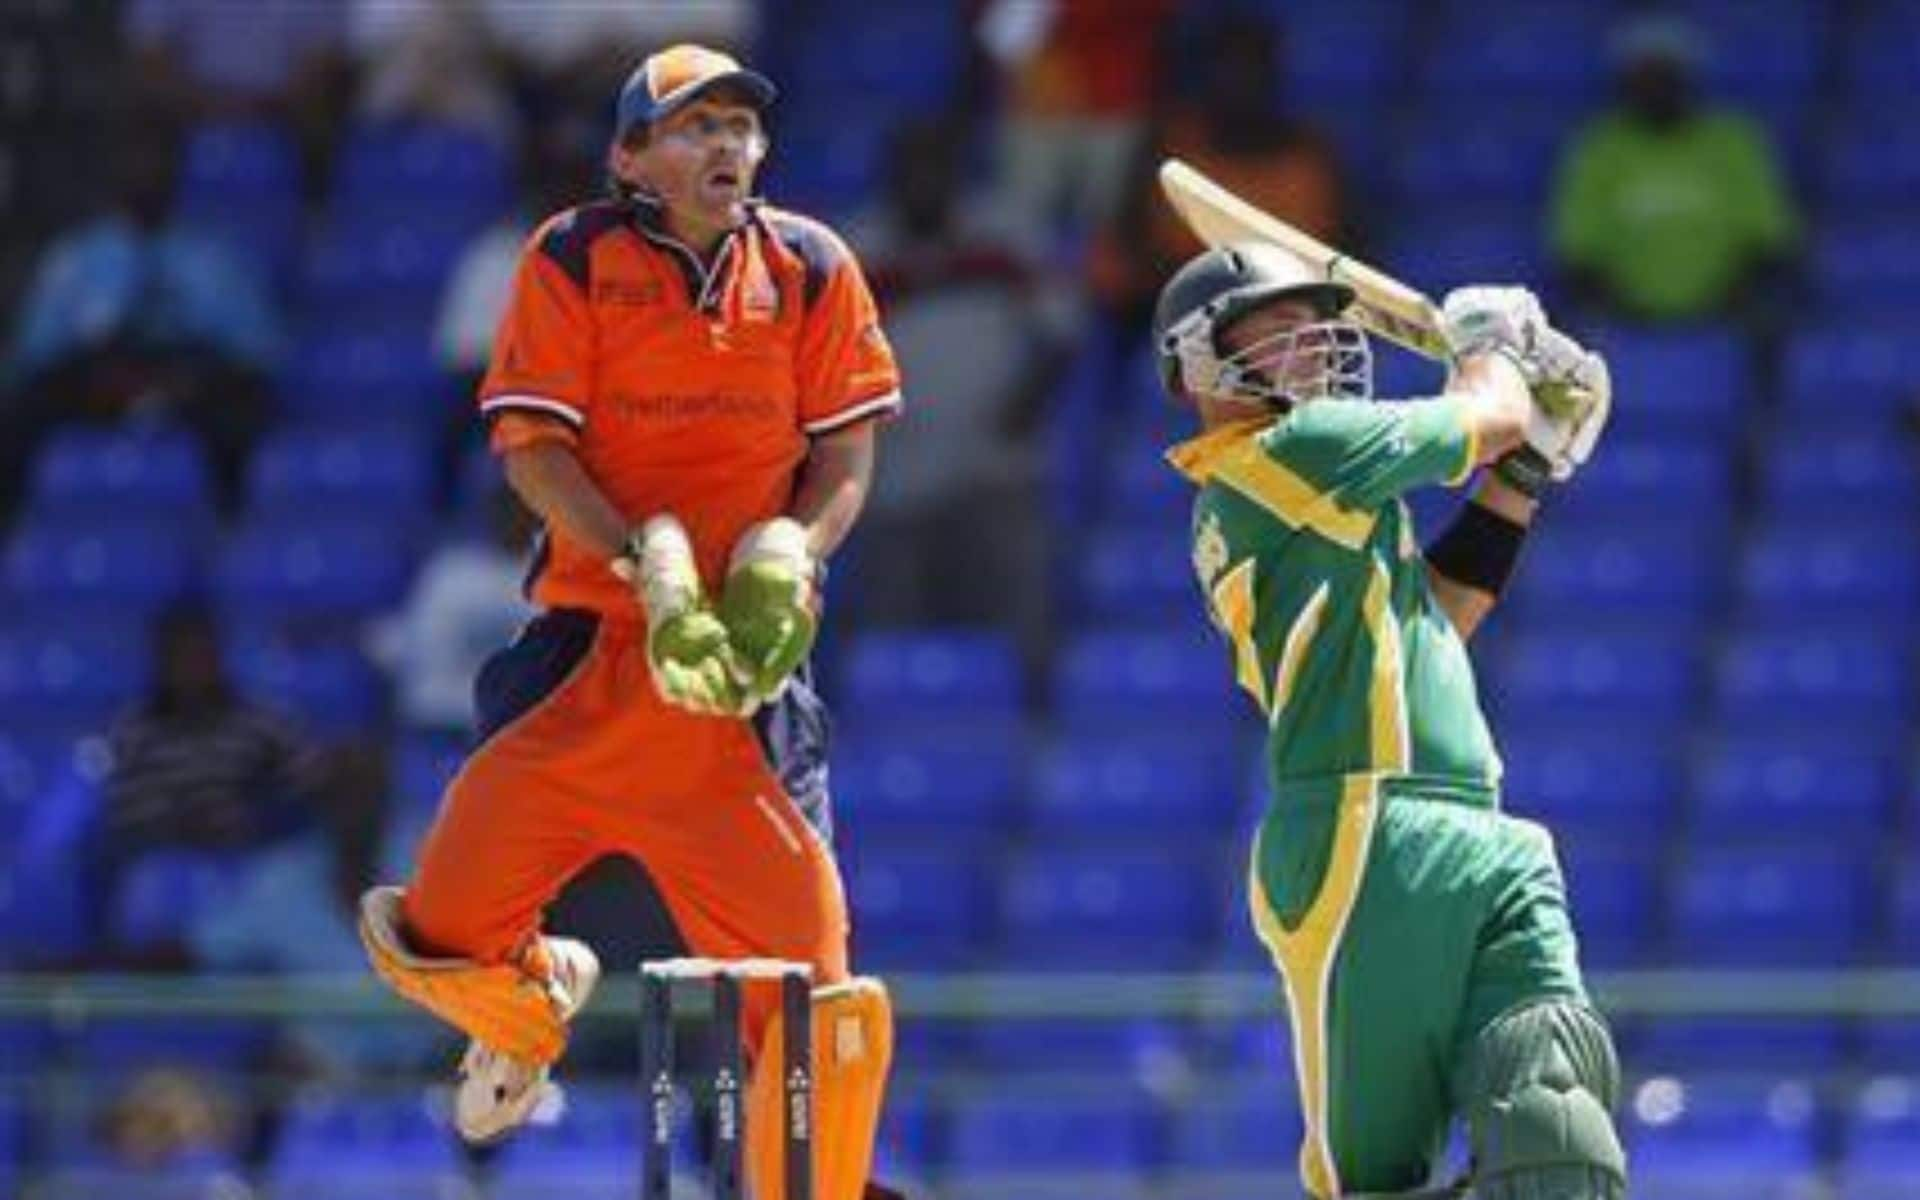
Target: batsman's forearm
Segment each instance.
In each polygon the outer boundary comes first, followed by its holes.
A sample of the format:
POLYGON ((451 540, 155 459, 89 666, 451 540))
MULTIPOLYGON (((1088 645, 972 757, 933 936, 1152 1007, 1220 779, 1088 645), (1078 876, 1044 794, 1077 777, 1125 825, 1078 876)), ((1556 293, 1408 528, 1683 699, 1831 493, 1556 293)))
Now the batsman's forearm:
POLYGON ((1520 548, 1537 508, 1537 502, 1491 474, 1483 475, 1468 503, 1481 513, 1463 512, 1442 538, 1428 548, 1428 580, 1435 599, 1463 640, 1469 640, 1497 604, 1519 555, 1520 548))
POLYGON ((1475 442, 1477 463, 1491 463, 1520 445, 1524 439, 1531 403, 1525 382, 1518 369, 1505 355, 1489 353, 1470 355, 1460 363, 1448 387, 1448 395, 1459 397, 1475 442))
POLYGON ((559 442, 542 442, 508 451, 503 458, 504 473, 517 495, 539 517, 594 553, 610 561, 621 554, 630 526, 589 476, 571 447, 559 442))
POLYGON ((874 461, 874 432, 872 422, 865 423, 815 439, 800 469, 795 495, 788 513, 807 530, 809 549, 816 560, 825 560, 846 538, 861 512, 871 484, 874 461))

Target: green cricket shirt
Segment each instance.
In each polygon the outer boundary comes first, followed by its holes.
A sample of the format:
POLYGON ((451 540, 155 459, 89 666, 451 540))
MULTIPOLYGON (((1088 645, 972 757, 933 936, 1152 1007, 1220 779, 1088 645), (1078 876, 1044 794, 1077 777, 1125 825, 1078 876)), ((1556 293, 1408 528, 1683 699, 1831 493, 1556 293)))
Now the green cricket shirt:
POLYGON ((1391 792, 1407 787, 1485 807, 1495 806, 1501 765, 1480 708, 1466 648, 1433 594, 1402 492, 1419 485, 1463 481, 1475 464, 1476 450, 1458 400, 1436 399, 1399 403, 1322 400, 1302 405, 1277 421, 1265 418, 1216 429, 1170 450, 1168 459, 1200 488, 1193 515, 1191 557, 1213 622, 1231 646, 1237 683, 1256 701, 1267 720, 1267 766, 1276 801, 1324 797, 1350 775, 1380 774, 1391 792))

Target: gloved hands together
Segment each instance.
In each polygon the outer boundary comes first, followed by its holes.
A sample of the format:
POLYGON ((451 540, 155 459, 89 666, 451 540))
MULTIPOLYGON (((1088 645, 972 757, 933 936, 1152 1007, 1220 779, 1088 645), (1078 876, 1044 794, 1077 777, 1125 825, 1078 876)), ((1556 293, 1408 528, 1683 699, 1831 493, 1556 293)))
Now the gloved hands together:
POLYGON ((691 544, 682 523, 667 513, 651 517, 631 541, 628 552, 614 561, 613 570, 634 587, 648 617, 647 656, 655 690, 665 702, 700 715, 748 716, 760 701, 743 683, 746 673, 719 615, 706 603, 691 544))
POLYGON ((1605 360, 1549 324, 1535 296, 1525 288, 1476 286, 1457 289, 1445 296, 1441 312, 1443 329, 1458 358, 1487 353, 1502 353, 1519 368, 1534 403, 1523 445, 1499 460, 1494 468, 1503 480, 1528 495, 1537 496, 1550 483, 1564 483, 1589 459, 1610 415, 1611 383, 1605 360))
POLYGON ((761 702, 776 697, 811 650, 818 626, 818 565, 809 547, 806 529, 791 518, 780 517, 751 526, 735 546, 718 612, 735 651, 744 689, 761 702))

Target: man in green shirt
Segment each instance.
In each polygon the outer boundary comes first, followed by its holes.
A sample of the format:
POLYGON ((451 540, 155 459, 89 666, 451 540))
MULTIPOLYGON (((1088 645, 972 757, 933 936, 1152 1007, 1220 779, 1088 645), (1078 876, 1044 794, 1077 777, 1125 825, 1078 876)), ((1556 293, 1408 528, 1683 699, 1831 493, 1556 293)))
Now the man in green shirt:
POLYGON ((1580 134, 1563 160, 1552 209, 1552 248, 1578 290, 1633 318, 1663 322, 1717 316, 1739 302, 1757 277, 1789 257, 1797 237, 1794 213, 1765 137, 1751 121, 1730 112, 1702 110, 1694 96, 1690 72, 1700 50, 1686 27, 1669 18, 1643 18, 1625 31, 1620 40, 1622 104, 1592 121, 1580 134))
POLYGON ((1169 452, 1170 461, 1198 486, 1191 552, 1212 620, 1231 646, 1234 675, 1267 718, 1267 770, 1273 797, 1251 852, 1251 917, 1280 971, 1288 1001, 1306 1129, 1300 1164, 1307 1190, 1321 1200, 1423 1188, 1455 1113, 1469 1120, 1476 1164, 1475 1195, 1490 1200, 1619 1200, 1626 1164, 1610 1118, 1619 1074, 1608 1031, 1587 1002, 1555 852, 1544 828, 1499 812, 1500 762, 1480 711, 1464 641, 1493 606, 1512 568, 1542 488, 1568 478, 1590 453, 1607 418, 1611 390, 1603 362, 1548 326, 1532 294, 1513 288, 1465 288, 1447 297, 1442 316, 1457 361, 1443 396, 1402 403, 1369 403, 1372 364, 1364 332, 1340 316, 1353 297, 1277 247, 1248 244, 1212 250, 1187 263, 1160 294, 1154 334, 1166 389, 1196 410, 1204 432, 1169 452), (1423 484, 1463 481, 1480 464, 1492 465, 1454 525, 1422 552, 1400 493, 1423 484))

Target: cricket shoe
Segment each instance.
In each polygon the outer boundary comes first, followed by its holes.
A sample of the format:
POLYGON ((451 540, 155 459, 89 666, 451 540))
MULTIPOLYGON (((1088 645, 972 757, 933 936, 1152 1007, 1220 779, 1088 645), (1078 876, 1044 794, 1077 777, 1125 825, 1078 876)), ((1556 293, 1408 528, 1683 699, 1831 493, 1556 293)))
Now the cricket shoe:
MULTIPOLYGON (((531 1065, 492 1049, 477 1040, 470 1040, 460 1064, 454 1111, 456 1129, 465 1141, 476 1146, 493 1143, 526 1122, 548 1097, 558 1094, 547 1065, 531 1065)), ((563 938, 544 938, 543 943, 550 960, 552 991, 562 1019, 569 1020, 583 1007, 598 982, 600 965, 592 950, 580 941, 563 938)))

